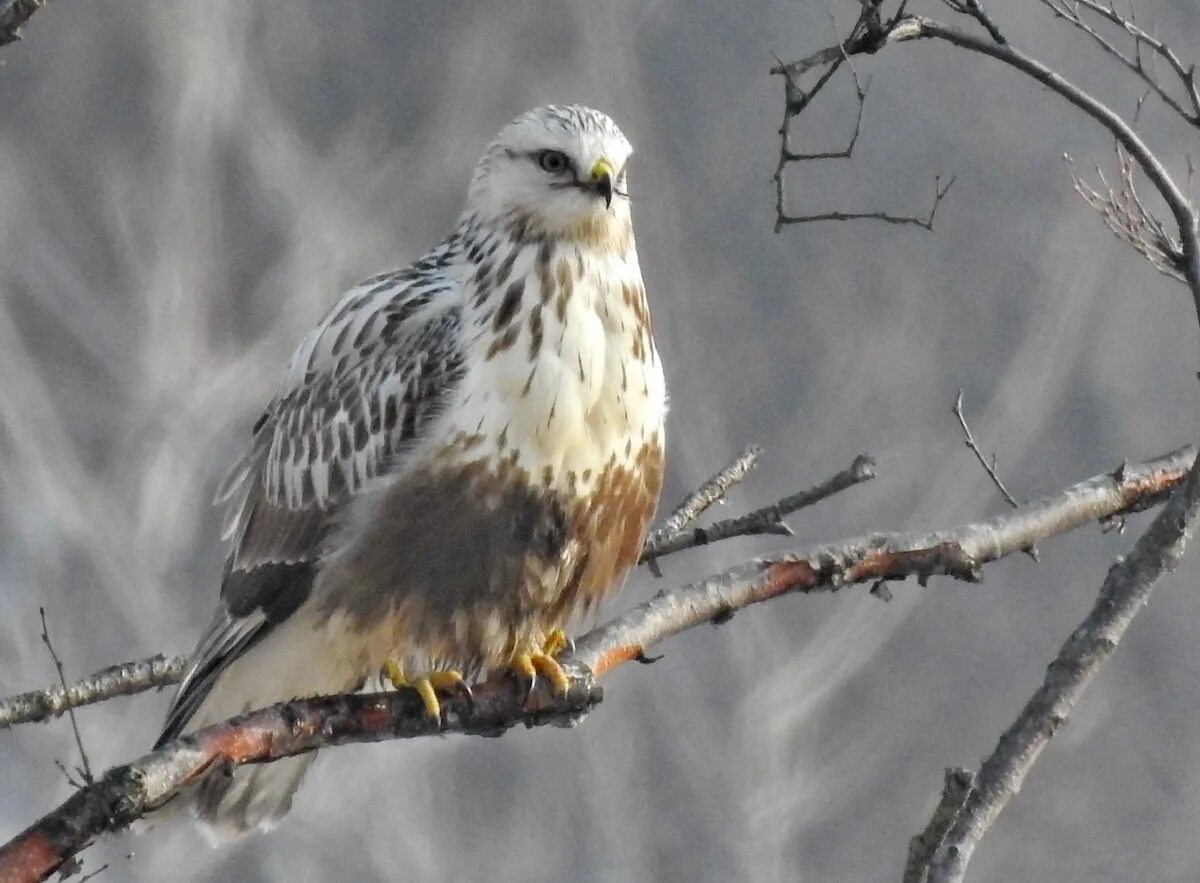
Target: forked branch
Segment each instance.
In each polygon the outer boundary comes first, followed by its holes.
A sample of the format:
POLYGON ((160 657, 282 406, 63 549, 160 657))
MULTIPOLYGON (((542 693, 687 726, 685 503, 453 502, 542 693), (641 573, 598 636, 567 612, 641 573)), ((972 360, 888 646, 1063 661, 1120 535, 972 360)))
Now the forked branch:
POLYGON ((1087 36, 1103 51, 1114 58, 1144 81, 1149 88, 1168 107, 1191 125, 1200 127, 1200 90, 1197 86, 1195 64, 1185 64, 1171 47, 1138 25, 1131 2, 1128 14, 1120 13, 1113 3, 1106 5, 1094 0, 1038 0, 1056 16, 1087 36), (1160 59, 1166 63, 1179 82, 1185 97, 1182 102, 1170 93, 1159 77, 1153 63, 1154 59, 1160 59), (1115 42, 1094 25, 1088 15, 1119 30, 1132 41, 1132 52, 1119 48, 1115 42), (1152 60, 1148 64, 1143 50, 1148 50, 1152 60))

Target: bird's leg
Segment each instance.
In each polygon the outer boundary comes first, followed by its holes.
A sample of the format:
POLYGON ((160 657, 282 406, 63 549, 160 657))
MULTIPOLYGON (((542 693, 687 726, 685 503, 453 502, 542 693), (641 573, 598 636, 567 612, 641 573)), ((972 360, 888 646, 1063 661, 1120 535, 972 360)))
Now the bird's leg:
POLYGON ((445 693, 457 693, 465 696, 470 704, 473 698, 470 688, 459 671, 451 670, 430 671, 414 678, 407 677, 401 665, 396 660, 388 660, 383 667, 383 673, 387 680, 398 690, 408 688, 415 690, 420 697, 428 715, 435 719, 441 719, 441 705, 438 695, 438 691, 445 693))
POLYGON ((552 657, 556 657, 566 648, 574 649, 574 642, 561 628, 557 628, 548 633, 544 641, 542 647, 542 652, 547 655, 552 657))

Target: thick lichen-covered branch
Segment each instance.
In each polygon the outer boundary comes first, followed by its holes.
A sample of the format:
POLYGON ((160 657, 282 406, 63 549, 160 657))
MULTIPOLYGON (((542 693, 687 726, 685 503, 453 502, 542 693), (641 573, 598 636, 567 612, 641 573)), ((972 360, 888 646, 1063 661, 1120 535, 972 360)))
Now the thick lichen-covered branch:
POLYGON ((428 716, 419 697, 412 691, 314 698, 279 704, 191 734, 134 762, 110 770, 0 848, 0 883, 44 880, 98 836, 124 828, 209 774, 220 775, 230 766, 266 762, 334 745, 450 733, 496 736, 516 725, 570 725, 601 700, 602 693, 589 672, 573 669, 570 689, 562 696, 552 696, 544 686, 528 695, 510 680, 498 679, 475 689, 472 700, 462 695, 445 700, 441 721, 428 716))

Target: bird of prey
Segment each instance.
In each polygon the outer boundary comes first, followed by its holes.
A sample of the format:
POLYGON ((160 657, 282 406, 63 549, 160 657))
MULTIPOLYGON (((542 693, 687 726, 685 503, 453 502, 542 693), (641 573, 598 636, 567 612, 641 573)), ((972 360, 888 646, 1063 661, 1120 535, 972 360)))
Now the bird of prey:
MULTIPOLYGON (((632 146, 608 115, 583 106, 544 106, 519 116, 487 147, 471 179, 465 208, 453 232, 413 265, 371 278, 348 291, 296 350, 278 390, 255 425, 249 450, 223 485, 217 500, 228 505, 224 536, 232 542, 215 619, 200 641, 168 714, 159 744, 252 709, 298 697, 356 690, 383 671, 395 686, 416 688, 430 714, 439 714, 438 694, 489 671, 511 669, 526 680, 542 675, 561 690, 568 681, 552 656, 571 620, 617 589, 637 560, 662 483, 666 393, 635 248, 626 170, 632 146)), ((222 835, 268 826, 287 811, 312 755, 207 778, 193 795, 196 812, 222 835)))

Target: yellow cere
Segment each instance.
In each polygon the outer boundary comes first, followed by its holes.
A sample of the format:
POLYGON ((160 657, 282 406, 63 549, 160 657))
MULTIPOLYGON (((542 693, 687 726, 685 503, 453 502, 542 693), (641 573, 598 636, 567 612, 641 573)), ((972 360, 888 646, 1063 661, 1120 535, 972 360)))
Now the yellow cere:
POLYGON ((613 168, 610 162, 606 159, 602 158, 595 163, 591 170, 591 176, 593 180, 598 180, 606 176, 611 179, 615 177, 613 168))

